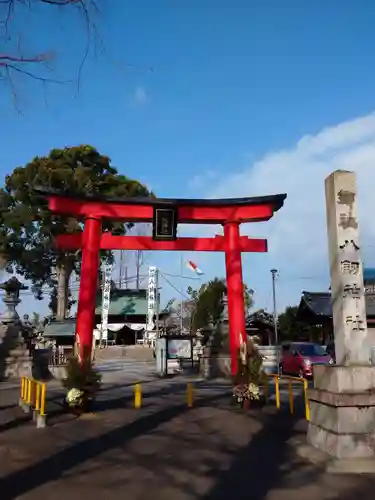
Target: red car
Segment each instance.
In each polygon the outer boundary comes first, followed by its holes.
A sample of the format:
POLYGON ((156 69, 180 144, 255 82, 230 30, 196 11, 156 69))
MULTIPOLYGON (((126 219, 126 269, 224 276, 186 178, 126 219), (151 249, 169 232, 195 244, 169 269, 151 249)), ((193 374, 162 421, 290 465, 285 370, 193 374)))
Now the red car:
POLYGON ((294 343, 284 344, 282 347, 280 366, 280 373, 290 375, 306 378, 311 378, 313 375, 313 365, 320 364, 334 364, 334 361, 331 356, 321 345, 313 343, 294 343))

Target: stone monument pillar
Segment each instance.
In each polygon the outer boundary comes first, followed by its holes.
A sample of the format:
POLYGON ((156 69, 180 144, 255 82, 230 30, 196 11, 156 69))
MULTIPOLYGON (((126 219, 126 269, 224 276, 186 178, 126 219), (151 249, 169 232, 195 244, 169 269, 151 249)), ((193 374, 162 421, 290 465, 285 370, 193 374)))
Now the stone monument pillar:
POLYGON ((357 199, 356 178, 353 172, 335 171, 325 180, 327 224, 334 334, 336 357, 336 365, 314 367, 314 389, 309 392, 311 414, 307 437, 310 444, 338 459, 354 459, 375 457, 375 368, 371 363, 371 346, 367 328, 365 296, 363 278, 363 264, 361 258, 357 212, 357 199))

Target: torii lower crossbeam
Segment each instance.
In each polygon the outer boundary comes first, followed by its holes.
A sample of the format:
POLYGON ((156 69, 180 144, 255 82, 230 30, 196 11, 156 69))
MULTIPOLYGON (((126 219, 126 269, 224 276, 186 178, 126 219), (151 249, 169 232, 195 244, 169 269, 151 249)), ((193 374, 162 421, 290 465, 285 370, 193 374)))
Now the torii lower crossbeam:
MULTIPOLYGON (((219 235, 212 238, 192 237, 182 237, 172 241, 156 241, 147 236, 117 236, 110 233, 102 233, 100 240, 100 250, 112 250, 173 251, 201 251, 226 252, 225 237, 219 235)), ((267 239, 255 239, 244 236, 238 238, 238 250, 241 252, 267 252, 267 239)), ((83 237, 82 233, 60 235, 56 237, 56 246, 59 248, 72 251, 82 248, 83 244, 83 237)))

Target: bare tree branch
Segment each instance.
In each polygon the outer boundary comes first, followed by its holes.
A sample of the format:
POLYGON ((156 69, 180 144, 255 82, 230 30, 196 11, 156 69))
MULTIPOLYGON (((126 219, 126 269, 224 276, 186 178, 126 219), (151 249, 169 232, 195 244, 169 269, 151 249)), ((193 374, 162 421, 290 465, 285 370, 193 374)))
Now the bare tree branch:
POLYGON ((88 57, 93 36, 97 34, 96 27, 92 19, 92 13, 99 11, 95 0, 0 0, 0 9, 4 10, 4 16, 2 20, 0 18, 0 26, 4 31, 3 35, 0 34, 0 43, 3 37, 3 49, 0 48, 0 79, 6 82, 10 87, 13 100, 17 101, 17 95, 16 86, 13 78, 15 74, 22 75, 33 80, 40 81, 43 85, 47 83, 68 83, 69 79, 64 81, 43 75, 38 69, 41 65, 46 69, 52 71, 48 64, 53 58, 52 53, 48 52, 27 56, 23 55, 19 45, 15 48, 13 43, 15 36, 11 34, 12 21, 17 17, 16 7, 23 7, 32 9, 33 4, 43 4, 60 8, 73 7, 77 9, 82 13, 86 29, 86 42, 82 59, 78 67, 77 80, 77 88, 79 92, 81 84, 82 72, 85 63, 88 57), (6 46, 13 47, 6 50, 6 46))

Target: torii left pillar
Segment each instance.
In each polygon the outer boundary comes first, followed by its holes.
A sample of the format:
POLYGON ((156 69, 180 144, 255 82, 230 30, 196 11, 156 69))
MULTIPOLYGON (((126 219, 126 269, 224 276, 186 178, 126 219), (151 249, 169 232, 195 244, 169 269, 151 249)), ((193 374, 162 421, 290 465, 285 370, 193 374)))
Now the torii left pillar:
POLYGON ((76 328, 76 341, 78 349, 78 353, 81 360, 88 356, 91 356, 93 341, 93 333, 95 326, 95 311, 98 273, 100 261, 100 246, 102 230, 101 218, 87 216, 85 222, 83 236, 81 273, 76 328))

